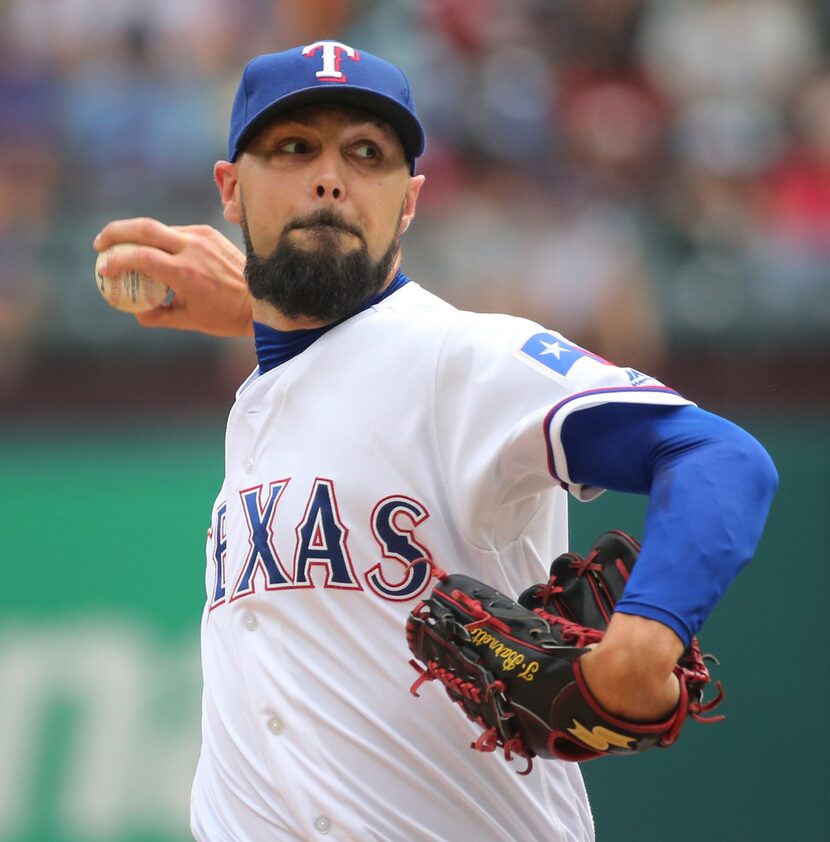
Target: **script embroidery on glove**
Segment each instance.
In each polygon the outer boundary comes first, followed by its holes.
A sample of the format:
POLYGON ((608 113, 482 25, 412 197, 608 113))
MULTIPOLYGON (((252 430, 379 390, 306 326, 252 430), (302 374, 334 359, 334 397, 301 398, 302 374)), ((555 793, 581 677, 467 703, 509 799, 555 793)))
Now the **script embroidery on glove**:
MULTIPOLYGON (((470 633, 472 642, 476 645, 485 646, 491 650, 495 656, 502 661, 502 668, 506 671, 512 671, 525 663, 525 656, 521 653, 504 645, 500 640, 483 628, 475 628, 470 633)), ((530 682, 539 668, 538 662, 532 660, 518 676, 530 682)))

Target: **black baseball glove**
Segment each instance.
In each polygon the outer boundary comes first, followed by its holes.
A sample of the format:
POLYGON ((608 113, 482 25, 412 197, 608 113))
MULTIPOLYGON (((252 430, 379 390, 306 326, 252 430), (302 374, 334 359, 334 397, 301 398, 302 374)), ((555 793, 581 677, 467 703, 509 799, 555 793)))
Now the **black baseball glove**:
POLYGON ((440 680, 449 696, 484 731, 471 747, 485 752, 501 748, 509 761, 515 754, 528 759, 527 773, 535 755, 579 762, 607 755, 625 755, 674 744, 688 716, 705 722, 723 718, 703 716, 721 701, 722 691, 710 702, 703 704, 703 689, 711 678, 695 637, 675 667, 681 690, 679 706, 662 722, 631 722, 606 712, 593 697, 582 676, 579 659, 591 644, 599 643, 636 560, 640 545, 622 532, 612 531, 600 535, 586 559, 572 553, 561 554, 552 564, 548 583, 528 588, 516 602, 486 584, 464 575, 450 575, 436 569, 437 583, 430 596, 411 611, 406 628, 409 647, 415 659, 410 662, 420 674, 411 689, 414 695, 426 680, 440 680))

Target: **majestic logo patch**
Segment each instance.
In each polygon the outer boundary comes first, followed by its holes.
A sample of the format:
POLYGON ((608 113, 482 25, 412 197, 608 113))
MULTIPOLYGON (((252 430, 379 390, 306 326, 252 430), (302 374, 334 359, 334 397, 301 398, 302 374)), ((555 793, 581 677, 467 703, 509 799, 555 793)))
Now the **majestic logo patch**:
POLYGON ((625 371, 629 379, 631 386, 640 386, 654 379, 651 376, 638 371, 632 368, 626 368, 625 371))
POLYGON ((583 349, 564 340, 550 333, 538 333, 528 339, 519 351, 520 356, 528 358, 550 370, 564 377, 581 357, 593 357, 583 349))

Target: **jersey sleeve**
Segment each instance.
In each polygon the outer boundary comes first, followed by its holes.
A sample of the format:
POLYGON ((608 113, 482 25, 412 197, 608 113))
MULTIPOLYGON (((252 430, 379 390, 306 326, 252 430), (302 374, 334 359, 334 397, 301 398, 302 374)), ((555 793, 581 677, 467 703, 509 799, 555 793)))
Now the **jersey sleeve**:
POLYGON ((564 420, 578 410, 604 403, 618 402, 681 405, 690 402, 656 380, 632 369, 620 368, 573 343, 560 334, 523 319, 494 315, 464 314, 446 336, 437 361, 435 384, 435 434, 440 466, 448 490, 447 505, 455 508, 455 521, 467 526, 469 539, 477 546, 501 546, 521 531, 552 487, 564 487, 581 500, 593 499, 604 490, 579 483, 570 476, 561 437, 564 420))
POLYGON ((562 441, 562 432, 566 421, 579 411, 607 404, 628 404, 658 406, 680 406, 693 404, 689 400, 651 376, 631 368, 619 367, 569 342, 558 334, 551 332, 543 332, 532 337, 521 351, 536 363, 550 369, 553 376, 562 378, 568 393, 550 407, 544 422, 549 469, 552 476, 566 487, 573 496, 582 501, 590 501, 603 492, 604 488, 580 482, 571 475, 566 451, 562 441), (551 340, 547 337, 554 337, 554 347, 571 356, 563 366, 558 358, 547 359, 547 346, 551 340))

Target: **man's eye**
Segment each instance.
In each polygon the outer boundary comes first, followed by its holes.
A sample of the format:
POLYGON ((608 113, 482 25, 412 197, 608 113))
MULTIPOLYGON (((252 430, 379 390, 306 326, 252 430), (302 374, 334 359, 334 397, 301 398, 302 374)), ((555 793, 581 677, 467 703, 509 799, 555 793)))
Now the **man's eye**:
POLYGON ((279 151, 290 155, 299 154, 306 154, 309 150, 308 146, 304 141, 296 140, 290 140, 292 141, 287 141, 279 145, 279 151))
POLYGON ((371 143, 360 143, 354 147, 355 154, 359 157, 367 159, 373 159, 379 157, 379 152, 376 146, 371 143))

